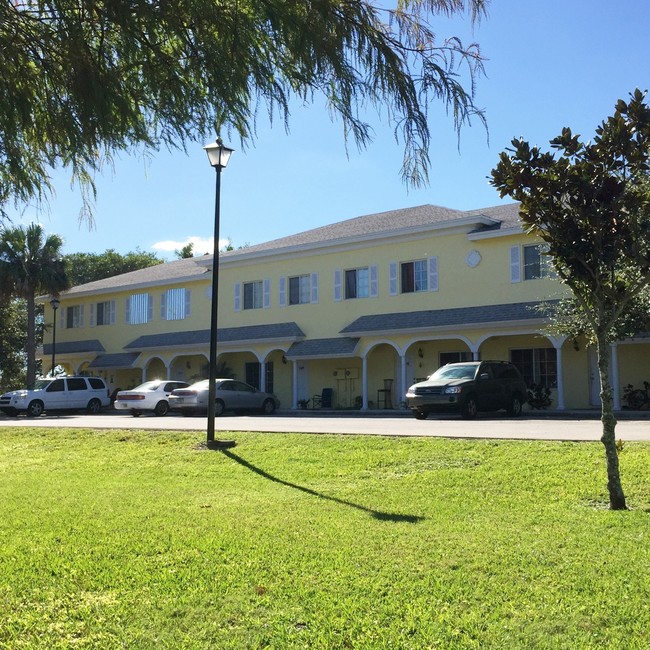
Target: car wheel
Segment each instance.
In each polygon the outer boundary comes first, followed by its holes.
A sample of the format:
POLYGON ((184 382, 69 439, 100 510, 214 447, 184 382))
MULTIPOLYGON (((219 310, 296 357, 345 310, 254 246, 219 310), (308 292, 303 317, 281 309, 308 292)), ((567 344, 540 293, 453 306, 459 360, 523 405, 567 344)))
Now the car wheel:
POLYGON ((418 409, 416 409, 412 411, 415 418, 419 420, 423 420, 427 419, 428 415, 428 413, 429 412, 418 409))
POLYGON ((224 413, 225 409, 225 405, 223 401, 221 400, 216 400, 215 403, 215 417, 219 417, 220 416, 224 413))
POLYGON ((517 417, 521 415, 522 411, 522 401, 520 395, 513 395, 511 399, 510 405, 508 409, 508 414, 512 417, 517 417))
POLYGON ((154 414, 157 416, 165 416, 169 411, 169 404, 165 400, 161 400, 161 401, 157 403, 154 409, 154 414))
POLYGON ((44 403, 38 400, 33 400, 35 401, 30 402, 27 408, 27 414, 33 417, 38 417, 42 414, 44 410, 44 403))
POLYGON ((265 415, 272 415, 275 411, 275 404, 273 400, 272 399, 268 399, 264 401, 262 408, 262 413, 265 415))
POLYGON ((101 408, 101 402, 97 399, 91 399, 88 404, 86 408, 87 412, 91 414, 97 414, 100 412, 101 408))
POLYGON ((476 418, 478 410, 477 404, 475 396, 471 395, 466 398, 466 399, 462 407, 461 414, 464 419, 472 419, 476 418))

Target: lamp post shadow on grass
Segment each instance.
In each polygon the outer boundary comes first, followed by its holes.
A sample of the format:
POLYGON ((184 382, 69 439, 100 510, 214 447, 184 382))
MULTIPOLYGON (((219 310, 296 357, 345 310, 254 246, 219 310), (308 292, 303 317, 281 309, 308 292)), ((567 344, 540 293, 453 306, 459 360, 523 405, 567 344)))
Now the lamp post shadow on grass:
POLYGON ((274 482, 303 492, 319 498, 331 501, 357 509, 366 512, 377 520, 397 522, 417 523, 425 519, 421 516, 396 513, 389 513, 377 510, 348 501, 323 494, 312 489, 289 482, 272 475, 249 462, 240 456, 227 449, 221 449, 222 453, 229 458, 258 475, 264 478, 274 482))

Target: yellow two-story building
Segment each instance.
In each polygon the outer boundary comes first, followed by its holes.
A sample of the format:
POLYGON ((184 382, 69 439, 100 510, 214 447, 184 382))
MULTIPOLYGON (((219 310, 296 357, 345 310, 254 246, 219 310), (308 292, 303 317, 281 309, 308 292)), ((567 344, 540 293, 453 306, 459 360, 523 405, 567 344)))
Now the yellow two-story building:
MULTIPOLYGON (((363 216, 220 255, 219 280, 218 360, 231 369, 237 378, 277 394, 285 409, 317 403, 325 390, 334 408, 402 408, 407 387, 446 363, 469 359, 506 359, 518 365, 528 383, 551 388, 554 408, 587 408, 600 403, 595 353, 583 340, 550 336, 546 331, 547 318, 538 307, 566 296, 566 288, 553 277, 539 243, 522 230, 516 203, 472 211, 461 211, 428 205, 363 216)), ((115 389, 126 389, 149 379, 163 378, 193 381, 208 377, 212 255, 174 261, 73 288, 63 294, 56 318, 55 360, 69 372, 100 375, 115 389)), ((619 408, 624 385, 650 379, 650 339, 641 337, 613 345, 612 379, 619 408)), ((52 344, 50 327, 42 352, 43 368, 47 373, 52 344)), ((45 323, 51 323, 55 315, 45 300, 45 323)))

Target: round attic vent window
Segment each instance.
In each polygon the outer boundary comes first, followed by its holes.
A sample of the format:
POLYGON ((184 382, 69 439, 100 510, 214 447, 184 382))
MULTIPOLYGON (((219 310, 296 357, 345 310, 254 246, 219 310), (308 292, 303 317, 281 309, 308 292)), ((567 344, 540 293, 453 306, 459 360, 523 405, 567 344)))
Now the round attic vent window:
POLYGON ((470 268, 474 268, 480 264, 482 258, 480 253, 476 250, 471 250, 467 255, 465 259, 466 263, 470 268))

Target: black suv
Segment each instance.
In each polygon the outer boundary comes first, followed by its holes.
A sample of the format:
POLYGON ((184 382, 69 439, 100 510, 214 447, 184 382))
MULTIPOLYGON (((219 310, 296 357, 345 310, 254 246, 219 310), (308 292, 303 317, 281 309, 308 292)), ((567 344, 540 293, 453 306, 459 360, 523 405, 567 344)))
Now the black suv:
POLYGON ((479 411, 495 411, 504 408, 512 417, 521 415, 523 405, 527 398, 527 387, 520 373, 511 363, 503 361, 476 361, 448 364, 440 368, 425 381, 415 384, 409 388, 406 394, 407 404, 417 419, 425 419, 430 412, 441 412, 458 411, 466 419, 474 418, 479 411))

